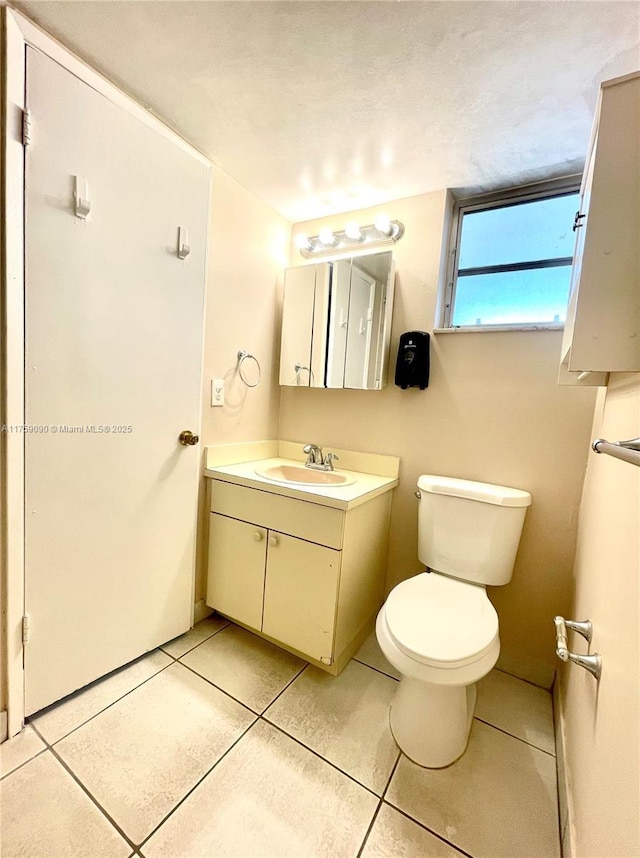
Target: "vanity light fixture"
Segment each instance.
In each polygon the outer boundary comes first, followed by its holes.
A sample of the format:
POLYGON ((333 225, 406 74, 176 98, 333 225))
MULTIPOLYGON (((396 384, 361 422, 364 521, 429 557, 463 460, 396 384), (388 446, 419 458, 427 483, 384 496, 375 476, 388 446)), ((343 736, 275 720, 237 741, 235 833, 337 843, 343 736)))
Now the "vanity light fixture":
POLYGON ((383 214, 376 216, 375 224, 375 228, 385 236, 390 236, 392 232, 392 227, 391 222, 388 216, 383 214))
POLYGON ((318 239, 321 245, 325 247, 336 247, 338 243, 338 240, 332 231, 328 228, 323 228, 318 235, 318 239))
POLYGON ((364 234, 356 222, 353 221, 346 224, 344 232, 346 237, 352 241, 362 243, 365 239, 364 234))
POLYGON ((303 250, 308 252, 312 250, 313 246, 311 242, 305 234, 301 233, 296 236, 295 242, 298 249, 302 252, 303 250))
POLYGON ((385 215, 381 215, 376 218, 375 223, 360 227, 356 222, 349 222, 343 231, 333 231, 327 228, 320 231, 319 235, 309 237, 304 234, 297 234, 295 241, 296 245, 304 258, 314 257, 329 253, 339 253, 358 248, 376 247, 384 244, 395 243, 403 236, 405 229, 403 223, 397 220, 391 220, 385 215))

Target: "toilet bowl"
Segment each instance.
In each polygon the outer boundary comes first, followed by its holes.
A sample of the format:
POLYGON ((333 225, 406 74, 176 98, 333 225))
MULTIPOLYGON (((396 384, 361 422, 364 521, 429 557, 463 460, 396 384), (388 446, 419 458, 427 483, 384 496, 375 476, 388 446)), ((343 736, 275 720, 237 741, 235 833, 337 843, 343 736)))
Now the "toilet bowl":
POLYGON ((467 746, 476 700, 476 683, 494 667, 500 651, 498 616, 486 593, 485 584, 502 585, 510 580, 526 510, 532 499, 527 491, 462 480, 425 475, 419 478, 419 557, 428 566, 427 571, 401 582, 392 590, 377 617, 376 636, 384 655, 402 676, 390 710, 390 726, 395 740, 406 756, 423 767, 438 768, 448 766, 463 754, 467 746))
POLYGON ((421 766, 436 768, 447 766, 461 756, 466 748, 476 699, 475 683, 489 672, 496 663, 500 649, 497 615, 482 587, 433 574, 423 573, 401 583, 392 592, 377 618, 376 635, 384 656, 403 675, 390 712, 390 726, 396 742, 408 757, 421 766))

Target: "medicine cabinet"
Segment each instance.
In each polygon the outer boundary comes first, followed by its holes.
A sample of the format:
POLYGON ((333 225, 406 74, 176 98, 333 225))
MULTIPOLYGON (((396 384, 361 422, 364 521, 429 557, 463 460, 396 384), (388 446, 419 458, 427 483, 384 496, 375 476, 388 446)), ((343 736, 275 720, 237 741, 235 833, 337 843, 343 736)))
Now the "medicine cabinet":
POLYGON ((576 242, 570 295, 562 347, 559 381, 564 384, 602 385, 607 384, 607 372, 640 371, 640 265, 638 253, 638 238, 640 227, 640 72, 602 83, 599 102, 581 190, 580 207, 575 219, 576 242))
POLYGON ((280 373, 280 385, 295 386, 376 390, 386 386, 394 286, 394 267, 391 251, 290 268, 285 271, 280 373))

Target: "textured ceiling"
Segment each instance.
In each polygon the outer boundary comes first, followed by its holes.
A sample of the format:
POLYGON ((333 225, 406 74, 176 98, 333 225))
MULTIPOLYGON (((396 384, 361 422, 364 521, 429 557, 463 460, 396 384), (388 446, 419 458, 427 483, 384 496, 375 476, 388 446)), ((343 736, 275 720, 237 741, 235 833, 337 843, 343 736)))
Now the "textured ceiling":
POLYGON ((172 126, 233 177, 293 222, 447 187, 487 190, 581 171, 600 81, 640 69, 640 2, 559 1, 555 2, 400 2, 359 0, 310 2, 220 2, 216 1, 106 2, 27 0, 13 4, 172 126))

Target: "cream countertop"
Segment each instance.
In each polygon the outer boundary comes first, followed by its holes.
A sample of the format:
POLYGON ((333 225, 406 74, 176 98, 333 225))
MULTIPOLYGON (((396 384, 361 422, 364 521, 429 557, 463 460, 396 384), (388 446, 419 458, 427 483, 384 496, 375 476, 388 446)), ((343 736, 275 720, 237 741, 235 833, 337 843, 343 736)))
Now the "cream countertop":
POLYGON ((399 484, 397 477, 378 475, 336 468, 336 473, 343 473, 354 478, 355 482, 349 485, 335 485, 301 486, 275 482, 257 474, 254 469, 281 465, 300 466, 304 463, 298 460, 274 457, 221 466, 208 467, 203 471, 206 477, 231 483, 342 510, 352 509, 392 489, 399 484))

